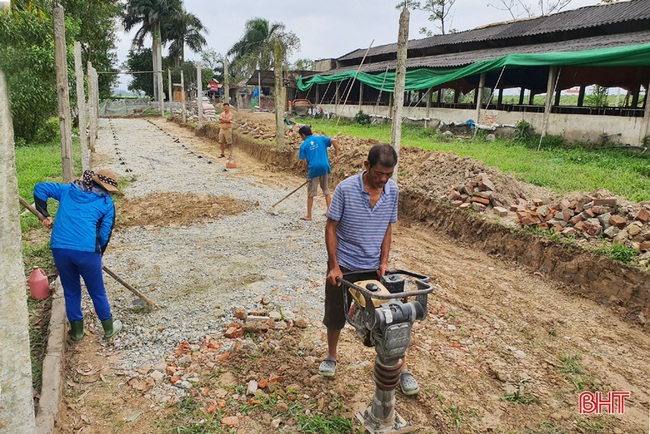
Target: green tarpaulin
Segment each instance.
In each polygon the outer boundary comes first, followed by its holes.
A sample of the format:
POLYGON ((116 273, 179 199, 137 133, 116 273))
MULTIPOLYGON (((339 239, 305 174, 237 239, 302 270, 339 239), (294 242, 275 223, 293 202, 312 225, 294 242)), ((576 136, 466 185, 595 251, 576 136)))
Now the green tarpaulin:
MULTIPOLYGON (((495 59, 487 61, 480 61, 461 68, 439 69, 419 69, 406 71, 405 91, 421 90, 431 88, 466 77, 510 67, 543 66, 580 66, 609 67, 632 66, 650 66, 650 43, 638 45, 571 52, 558 52, 538 54, 511 54, 495 59)), ((395 72, 371 74, 359 72, 356 79, 369 86, 385 92, 394 92, 395 72)), ((304 79, 301 75, 296 83, 301 91, 307 91, 314 85, 324 84, 346 80, 354 78, 356 71, 347 71, 330 75, 317 75, 304 79)))

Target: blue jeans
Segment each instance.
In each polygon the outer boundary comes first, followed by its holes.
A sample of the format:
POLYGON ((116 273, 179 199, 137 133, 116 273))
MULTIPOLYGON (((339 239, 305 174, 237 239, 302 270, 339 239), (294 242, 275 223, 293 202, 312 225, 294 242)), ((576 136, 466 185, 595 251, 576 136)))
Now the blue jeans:
POLYGON ((70 322, 75 322, 83 319, 82 308, 82 297, 80 276, 82 277, 93 303, 95 311, 100 321, 111 319, 112 315, 103 280, 102 269, 102 257, 100 253, 92 252, 85 252, 68 249, 54 248, 52 251, 55 264, 63 287, 67 317, 70 322))

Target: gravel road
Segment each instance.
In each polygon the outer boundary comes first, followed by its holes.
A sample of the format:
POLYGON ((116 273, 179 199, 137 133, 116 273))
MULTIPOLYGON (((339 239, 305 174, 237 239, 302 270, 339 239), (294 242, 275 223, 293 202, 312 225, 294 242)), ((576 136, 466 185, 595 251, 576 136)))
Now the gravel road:
MULTIPOLYGON (((156 364, 179 343, 185 340, 195 341, 205 334, 220 332, 233 318, 234 308, 281 310, 285 317, 302 316, 311 321, 319 320, 322 309, 322 286, 326 256, 323 240, 325 218, 323 201, 315 200, 314 221, 305 222, 298 219, 304 213, 306 190, 294 194, 277 207, 279 215, 268 214, 269 208, 303 180, 282 174, 274 178, 254 177, 238 169, 225 171, 225 161, 201 154, 188 143, 191 135, 176 137, 165 132, 149 121, 141 119, 103 119, 96 147, 98 165, 112 168, 121 177, 132 181, 123 189, 127 198, 145 197, 157 192, 171 192, 224 195, 259 204, 248 211, 216 219, 212 223, 170 227, 129 227, 114 234, 104 259, 106 265, 164 308, 150 311, 136 305, 132 294, 107 277, 107 289, 116 317, 123 321, 125 329, 110 345, 123 352, 119 368, 127 373, 144 364, 156 364)), ((242 155, 238 165, 257 164, 242 155)))

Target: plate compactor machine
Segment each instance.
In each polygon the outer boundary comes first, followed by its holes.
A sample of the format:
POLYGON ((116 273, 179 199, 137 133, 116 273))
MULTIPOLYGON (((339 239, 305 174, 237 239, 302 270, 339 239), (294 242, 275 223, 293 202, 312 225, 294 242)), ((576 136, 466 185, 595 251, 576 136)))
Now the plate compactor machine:
POLYGON ((346 273, 338 280, 341 284, 344 295, 347 322, 353 326, 365 346, 375 347, 376 353, 373 376, 376 388, 370 407, 356 415, 365 428, 372 434, 405 433, 416 431, 418 427, 406 422, 395 410, 395 390, 400 382, 406 352, 411 340, 411 330, 415 320, 423 320, 427 314, 427 297, 433 290, 428 277, 405 270, 394 270, 389 272, 378 281, 376 271, 346 273))

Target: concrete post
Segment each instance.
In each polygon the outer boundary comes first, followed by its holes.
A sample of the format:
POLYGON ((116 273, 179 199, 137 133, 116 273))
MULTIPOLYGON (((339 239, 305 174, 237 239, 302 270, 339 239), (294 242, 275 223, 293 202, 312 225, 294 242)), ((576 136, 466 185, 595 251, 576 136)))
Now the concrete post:
MULTIPOLYGON (((223 81, 224 79, 223 87, 224 97, 223 102, 227 102, 230 103, 229 79, 229 65, 228 61, 226 57, 225 56, 223 62, 224 72, 224 76, 223 81)), ((242 108, 241 104, 238 108, 242 108)))
POLYGON ((172 87, 171 72, 169 68, 168 69, 168 92, 169 98, 168 96, 169 109, 169 113, 170 117, 172 116, 173 102, 173 92, 172 87))
POLYGON ((182 117, 183 123, 187 123, 186 99, 184 83, 184 74, 182 69, 181 72, 181 91, 182 111, 182 117))
POLYGON ((284 129, 284 109, 285 105, 283 97, 283 70, 284 48, 280 40, 277 37, 274 42, 274 82, 276 131, 276 144, 279 149, 283 149, 285 144, 284 129))
POLYGON ((59 116, 60 136, 63 180, 66 184, 72 182, 74 177, 72 148, 71 129, 68 74, 67 69, 67 54, 65 37, 64 10, 61 5, 56 5, 53 9, 54 39, 55 57, 55 67, 59 116))
POLYGON ((9 433, 32 433, 35 429, 29 336, 29 327, 23 264, 17 177, 16 173, 13 129, 8 102, 8 92, 5 81, 4 74, 0 72, 0 246, 0 261, 2 268, 0 275, 0 343, 0 358, 0 430, 9 433))
POLYGON ((97 116, 96 114, 98 110, 96 106, 96 100, 95 96, 96 90, 95 86, 96 86, 94 78, 92 63, 89 60, 87 63, 87 70, 89 94, 88 96, 89 112, 89 128, 90 146, 91 150, 95 151, 95 145, 97 137, 97 116))
POLYGON ((197 125, 200 129, 203 125, 203 107, 202 98, 203 94, 202 89, 202 79, 201 72, 202 65, 200 61, 196 61, 197 75, 197 107, 198 121, 197 125))
POLYGON ((86 109, 84 83, 83 66, 81 56, 81 44, 75 40, 74 45, 75 71, 79 125, 79 131, 82 159, 81 157, 82 170, 90 170, 90 151, 88 147, 88 140, 86 128, 86 109))
MULTIPOLYGON (((402 116, 404 105, 404 95, 408 39, 410 12, 405 6, 400 14, 398 36, 398 41, 394 98, 394 115, 392 121, 391 144, 399 156, 401 140, 402 116)), ((396 164, 393 174, 393 180, 397 183, 398 175, 398 168, 396 164)))

